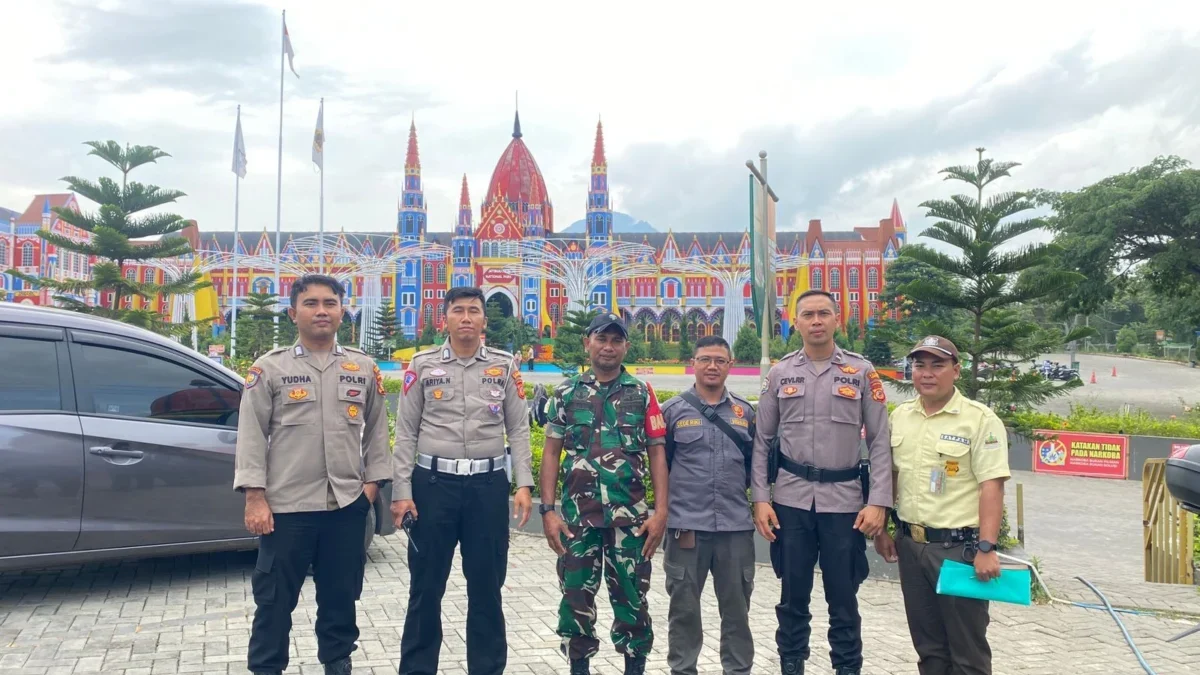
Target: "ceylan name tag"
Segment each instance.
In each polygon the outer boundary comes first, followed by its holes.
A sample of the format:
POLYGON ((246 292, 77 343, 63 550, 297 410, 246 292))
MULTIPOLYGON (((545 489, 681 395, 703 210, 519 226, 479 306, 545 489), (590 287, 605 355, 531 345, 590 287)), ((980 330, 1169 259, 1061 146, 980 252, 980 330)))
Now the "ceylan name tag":
POLYGON ((941 434, 940 437, 941 440, 950 441, 970 446, 970 440, 964 437, 948 434, 941 434))

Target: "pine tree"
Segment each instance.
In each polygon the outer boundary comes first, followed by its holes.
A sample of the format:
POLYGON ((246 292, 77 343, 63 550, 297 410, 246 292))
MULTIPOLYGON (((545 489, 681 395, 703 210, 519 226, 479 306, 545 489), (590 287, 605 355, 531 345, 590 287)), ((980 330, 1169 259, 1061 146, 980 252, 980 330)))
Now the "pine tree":
POLYGON ((648 355, 648 359, 653 362, 661 362, 666 360, 667 356, 664 341, 657 335, 652 335, 649 342, 648 355))
MULTIPOLYGON (((567 312, 562 323, 558 328, 553 343, 553 350, 556 366, 565 371, 573 369, 580 370, 590 362, 582 342, 584 332, 592 320, 599 314, 598 310, 592 309, 576 309, 567 312)), ((586 302, 580 304, 586 307, 586 302)))
POLYGON ((962 252, 959 258, 927 247, 903 247, 901 256, 915 259, 950 276, 957 284, 943 285, 922 277, 903 285, 897 291, 918 303, 923 302, 963 311, 970 319, 966 329, 930 318, 920 327, 955 341, 966 363, 958 384, 965 395, 978 401, 987 389, 986 401, 1014 406, 1029 406, 1063 393, 1080 382, 1072 382, 1057 386, 1045 381, 1038 385, 1032 378, 989 378, 980 370, 984 361, 1020 355, 1034 349, 1049 351, 1094 332, 1085 328, 1066 334, 1043 329, 1036 323, 1011 312, 1024 304, 1050 296, 1085 278, 1081 274, 1059 269, 1046 269, 1056 248, 1045 244, 1032 244, 1017 250, 1005 250, 1005 245, 1018 237, 1043 228, 1043 221, 1036 218, 1001 222, 1035 207, 1025 192, 1000 193, 984 201, 983 188, 1006 176, 1017 163, 983 159, 984 148, 978 148, 978 164, 944 168, 945 177, 969 184, 976 189, 976 195, 956 195, 948 200, 931 200, 921 204, 936 221, 920 235, 938 240, 962 252))
POLYGON ((153 146, 121 146, 112 140, 105 142, 89 141, 90 152, 118 170, 122 177, 120 184, 106 176, 93 181, 73 176, 62 178, 73 192, 98 204, 98 212, 89 214, 58 206, 52 209, 62 221, 91 233, 91 241, 83 244, 44 230, 37 233, 45 242, 60 249, 98 258, 90 279, 60 281, 24 275, 13 270, 9 273, 29 283, 46 287, 56 292, 55 300, 66 309, 121 321, 170 336, 183 336, 208 322, 202 321, 172 324, 156 311, 146 308, 120 308, 121 298, 136 296, 148 301, 159 295, 187 295, 209 286, 200 273, 186 273, 177 280, 162 284, 147 283, 125 277, 122 272, 123 264, 183 256, 193 252, 186 239, 171 235, 185 228, 189 222, 170 212, 133 217, 139 213, 174 202, 186 193, 128 180, 133 169, 171 155, 153 146), (100 304, 92 306, 77 298, 96 292, 100 304), (105 307, 104 300, 109 293, 113 299, 105 307))
POLYGON ((396 338, 397 333, 396 326, 396 317, 393 304, 390 299, 385 299, 375 316, 371 331, 370 338, 373 345, 374 356, 379 359, 390 360, 392 353, 397 349, 396 338))
POLYGON ((747 321, 740 328, 736 336, 733 350, 735 360, 742 363, 759 363, 761 359, 761 337, 756 328, 751 322, 747 321))
POLYGON ((679 361, 686 361, 690 359, 693 351, 688 333, 689 328, 693 326, 695 322, 691 319, 685 319, 681 331, 679 343, 679 361))
POLYGON ((239 308, 237 320, 237 350, 239 357, 246 357, 255 360, 273 348, 275 331, 274 320, 277 300, 275 294, 263 293, 252 293, 240 300, 245 304, 245 308, 239 308))

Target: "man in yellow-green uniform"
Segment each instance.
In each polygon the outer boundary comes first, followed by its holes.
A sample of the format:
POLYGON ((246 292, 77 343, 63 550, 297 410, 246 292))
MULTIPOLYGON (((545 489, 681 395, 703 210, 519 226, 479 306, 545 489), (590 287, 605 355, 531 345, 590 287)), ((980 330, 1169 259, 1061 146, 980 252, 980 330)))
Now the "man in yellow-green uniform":
POLYGON ((996 548, 1002 515, 1004 482, 1009 476, 1007 433, 999 417, 987 406, 964 397, 955 386, 961 369, 955 344, 942 336, 931 336, 919 341, 909 354, 917 397, 897 406, 890 417, 891 439, 898 521, 895 541, 885 533, 875 538, 876 551, 890 562, 898 562, 908 623, 921 675, 991 675, 991 652, 986 635, 989 617, 987 601, 937 594, 937 581, 944 559, 973 564, 978 579, 986 581, 1000 576, 1000 565, 996 548))

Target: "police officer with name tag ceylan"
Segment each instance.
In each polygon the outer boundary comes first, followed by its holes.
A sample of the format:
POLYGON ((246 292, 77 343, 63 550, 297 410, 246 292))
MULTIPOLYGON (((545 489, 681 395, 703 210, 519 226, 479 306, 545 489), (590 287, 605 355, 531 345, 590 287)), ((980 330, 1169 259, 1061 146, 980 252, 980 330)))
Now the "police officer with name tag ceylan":
POLYGON ((295 345, 272 350, 254 362, 246 378, 241 403, 235 459, 234 488, 244 493, 246 529, 260 536, 258 558, 251 580, 256 607, 247 654, 249 670, 259 675, 278 675, 287 668, 292 614, 311 563, 316 590, 317 615, 315 625, 317 655, 327 675, 351 674, 351 655, 358 637, 355 602, 362 590, 365 555, 363 536, 368 512, 380 488, 391 478, 386 402, 381 373, 371 358, 360 350, 339 345, 335 340, 343 312, 344 289, 338 281, 325 275, 306 275, 292 285, 289 315, 296 323, 299 338, 295 345))
POLYGON ((445 345, 417 353, 404 374, 396 424, 395 467, 392 513, 399 528, 409 515, 414 518, 409 541, 410 595, 402 637, 399 671, 400 675, 433 675, 437 673, 442 636, 441 605, 456 546, 460 545, 468 599, 466 626, 467 665, 470 675, 496 675, 506 670, 507 648, 501 592, 506 576, 509 539, 508 502, 512 473, 517 485, 514 516, 526 524, 533 506, 529 419, 520 372, 512 354, 482 345, 481 336, 486 326, 484 294, 476 287, 450 288, 444 300, 447 336, 445 345), (512 454, 505 451, 506 434, 512 454))
POLYGON ((751 495, 758 532, 771 543, 771 558, 776 575, 782 579, 781 601, 776 608, 778 623, 776 642, 784 675, 802 675, 809 652, 811 614, 809 608, 815 566, 819 560, 829 615, 830 659, 837 675, 859 675, 862 665, 861 619, 857 604, 857 590, 868 574, 864 535, 873 537, 884 531, 886 511, 892 504, 892 471, 885 395, 878 374, 863 356, 837 348, 832 335, 838 323, 838 303, 828 292, 810 289, 799 297, 796 325, 804 340, 804 349, 787 355, 770 370, 759 404, 752 471, 751 495), (864 426, 870 464, 861 462, 860 445, 864 426), (779 465, 773 496, 770 490, 769 464, 779 465))

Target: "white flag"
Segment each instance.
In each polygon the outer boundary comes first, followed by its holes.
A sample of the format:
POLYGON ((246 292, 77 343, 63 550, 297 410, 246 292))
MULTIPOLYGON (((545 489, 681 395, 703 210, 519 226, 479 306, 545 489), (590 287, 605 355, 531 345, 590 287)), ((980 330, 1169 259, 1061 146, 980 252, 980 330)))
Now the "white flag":
POLYGON ((288 58, 289 67, 298 78, 298 75, 295 70, 293 62, 294 56, 294 52, 286 24, 286 19, 283 20, 283 49, 288 58))
POLYGON ((235 135, 235 141, 233 154, 232 171, 240 177, 238 178, 244 178, 246 174, 247 161, 245 148, 240 120, 240 105, 239 107, 235 135))
POLYGON ((312 160, 323 172, 323 148, 325 140, 323 128, 323 100, 322 98, 320 107, 313 139, 312 150, 312 160))

